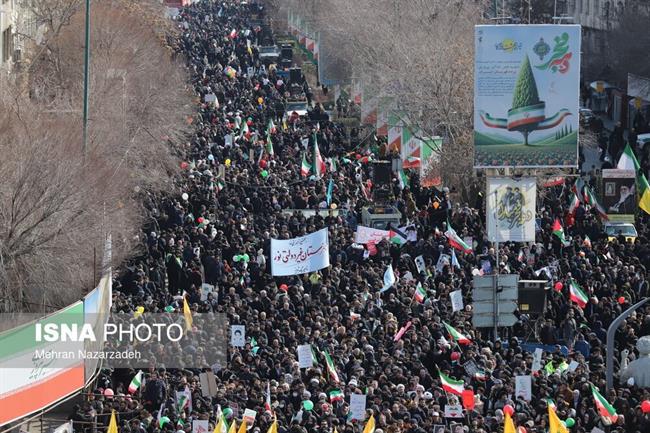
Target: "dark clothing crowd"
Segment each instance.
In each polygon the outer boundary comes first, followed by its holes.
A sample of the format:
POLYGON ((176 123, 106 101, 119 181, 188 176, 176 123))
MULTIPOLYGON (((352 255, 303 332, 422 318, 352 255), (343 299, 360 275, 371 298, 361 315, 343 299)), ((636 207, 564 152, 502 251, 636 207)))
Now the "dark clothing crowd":
MULTIPOLYGON (((350 395, 365 394, 367 416, 374 415, 377 433, 423 433, 432 431, 494 433, 502 431, 505 405, 514 407, 514 423, 531 433, 545 433, 548 428, 547 403, 552 399, 562 420, 573 417, 572 433, 589 433, 596 427, 607 432, 650 432, 650 419, 641 413, 640 402, 650 398, 650 390, 616 380, 613 391, 605 392, 605 337, 608 326, 623 310, 650 294, 647 268, 650 263, 648 216, 637 217, 638 238, 632 243, 622 237, 607 239, 597 213, 582 204, 568 225, 566 217, 573 180, 538 191, 536 243, 501 243, 497 252, 488 240, 482 198, 471 205, 460 202, 454 189, 422 187, 415 172, 410 174, 410 185, 402 187, 396 173, 389 187, 389 203, 402 213, 402 225, 414 225, 418 238, 399 246, 384 239, 372 248, 355 242, 355 229, 361 224, 363 207, 373 203, 372 161, 388 157, 380 152, 381 142, 354 147, 341 124, 324 119, 319 104, 305 116, 277 116, 285 105, 282 79, 275 68, 263 68, 254 43, 258 26, 250 20, 250 6, 232 1, 201 1, 180 10, 176 47, 191 76, 191 89, 201 101, 214 94, 217 102, 200 103, 192 119, 193 133, 178 149, 185 164, 171 191, 145 195, 147 222, 142 237, 142 255, 127 262, 114 281, 114 311, 131 312, 143 305, 146 312, 162 312, 169 306, 182 313, 180 295, 185 293, 194 314, 212 311, 226 314, 229 324, 245 324, 246 346, 227 348, 227 364, 215 368, 217 395, 203 396, 198 370, 153 367, 145 371, 143 388, 131 396, 126 390, 136 370, 104 370, 98 379, 95 393, 76 409, 75 418, 96 412, 100 425, 107 425, 111 409, 117 409, 121 433, 191 432, 193 420, 209 420, 212 431, 220 410, 229 423, 249 408, 258 412, 250 432, 266 432, 275 417, 282 433, 349 433, 361 431, 366 421, 350 419, 350 395), (546 280, 546 309, 542 315, 517 312, 517 323, 494 337, 491 328, 473 328, 472 283, 474 276, 493 272, 518 274, 521 280, 546 280), (290 239, 328 227, 331 266, 315 273, 284 277, 272 277, 269 256, 271 239, 290 239), (445 406, 462 404, 460 397, 442 390, 440 372, 474 391, 473 409, 466 410, 462 418, 445 418, 445 406), (620 415, 615 425, 605 425, 594 405, 590 385, 596 386, 620 415), (458 263, 440 259, 453 254, 445 233, 448 223, 474 248, 470 253, 455 251, 458 263), (301 162, 314 160, 315 141, 327 168, 324 175, 301 174, 301 162), (317 361, 312 368, 298 368, 297 346, 311 343, 317 361), (515 376, 532 375, 532 401, 515 394, 515 376), (578 283, 590 298, 583 309, 569 299, 569 279, 578 283), (542 369, 532 374, 533 350, 526 342, 543 343, 542 369), (551 231, 555 218, 560 218, 570 243, 566 247, 551 231), (193 407, 178 408, 174 392, 189 389, 193 407), (444 328, 443 320, 472 340, 460 346, 444 328), (381 293, 386 267, 393 266, 397 283, 381 293), (449 293, 461 289, 465 308, 453 312, 449 293), (323 351, 330 354, 339 382, 328 371, 323 351), (214 286, 214 292, 203 301, 199 290, 205 283, 214 286), (421 303, 413 298, 419 282, 427 295, 421 303), (423 256, 426 270, 418 272, 415 257, 423 256), (341 390, 343 400, 329 400, 332 390, 341 390), (394 335, 410 321, 411 325, 399 340, 394 335), (269 388, 270 408, 264 408, 269 388), (102 395, 110 387, 115 396, 102 395), (330 178, 334 184, 328 201, 330 178), (314 109, 320 121, 311 120, 314 109), (250 260, 234 259, 246 254, 250 260)), ((637 338, 650 334, 650 308, 645 307, 629 317, 616 333, 615 358, 617 371, 623 354, 635 359, 637 338)))

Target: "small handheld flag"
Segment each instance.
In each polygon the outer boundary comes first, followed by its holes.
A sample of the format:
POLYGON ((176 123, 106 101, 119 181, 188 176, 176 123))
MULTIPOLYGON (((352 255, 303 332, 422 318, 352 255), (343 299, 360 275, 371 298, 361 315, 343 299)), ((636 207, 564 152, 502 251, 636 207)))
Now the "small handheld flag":
POLYGON ((460 396, 464 389, 464 381, 460 381, 453 379, 441 372, 439 372, 439 376, 442 383, 442 388, 447 392, 460 396))
POLYGON ((594 399, 595 404, 599 414, 605 424, 609 425, 614 424, 618 420, 618 416, 615 409, 599 392, 597 388, 591 385, 592 394, 594 399))
POLYGON ((143 374, 144 373, 140 370, 134 377, 129 385, 128 390, 129 393, 132 394, 134 393, 140 388, 143 374))
POLYGON ((444 325, 453 340, 460 344, 466 345, 471 343, 471 339, 469 338, 447 323, 443 322, 444 325))

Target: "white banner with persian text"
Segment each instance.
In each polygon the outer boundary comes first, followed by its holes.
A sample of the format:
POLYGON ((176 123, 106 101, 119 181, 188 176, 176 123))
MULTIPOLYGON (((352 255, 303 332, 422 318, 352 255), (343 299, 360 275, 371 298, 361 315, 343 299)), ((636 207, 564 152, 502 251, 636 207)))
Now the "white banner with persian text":
POLYGON ((535 241, 536 186, 535 178, 530 177, 517 179, 516 178, 488 178, 487 195, 487 218, 488 236, 490 241, 507 242, 505 241, 524 242, 535 241))
POLYGON ((274 239, 271 240, 271 255, 270 253, 272 276, 281 276, 296 275, 313 272, 330 266, 329 255, 329 250, 328 229, 325 228, 305 236, 286 240, 274 239))

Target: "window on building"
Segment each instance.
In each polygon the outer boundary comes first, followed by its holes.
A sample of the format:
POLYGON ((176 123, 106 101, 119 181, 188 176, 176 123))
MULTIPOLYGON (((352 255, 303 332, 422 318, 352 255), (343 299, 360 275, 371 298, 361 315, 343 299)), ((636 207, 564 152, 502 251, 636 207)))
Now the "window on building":
POLYGON ((585 9, 585 14, 588 15, 589 15, 590 7, 590 0, 585 0, 585 5, 584 3, 585 9))
POLYGON ((2 63, 7 62, 10 58, 13 52, 13 40, 12 29, 10 25, 2 34, 2 63))
POLYGON ((593 12, 596 16, 600 15, 600 11, 599 6, 600 0, 592 0, 594 1, 593 12))
POLYGON ((577 14, 581 14, 583 9, 583 0, 578 0, 577 5, 577 14))

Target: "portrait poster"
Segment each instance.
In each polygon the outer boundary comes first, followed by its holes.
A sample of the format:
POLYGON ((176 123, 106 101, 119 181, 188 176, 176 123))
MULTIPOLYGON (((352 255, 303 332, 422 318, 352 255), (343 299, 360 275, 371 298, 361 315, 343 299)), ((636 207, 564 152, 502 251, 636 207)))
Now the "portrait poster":
POLYGON ((523 242, 535 241, 536 184, 535 178, 528 177, 516 178, 507 178, 488 178, 487 183, 486 212, 489 241, 508 242, 506 241, 523 242))
POLYGON ((577 167, 578 156, 581 31, 580 25, 479 25, 475 27, 474 122, 475 168, 501 167, 577 167))
POLYGON ((637 196, 635 187, 636 173, 632 170, 606 169, 602 169, 602 199, 601 203, 608 215, 633 215, 637 209, 637 196))

